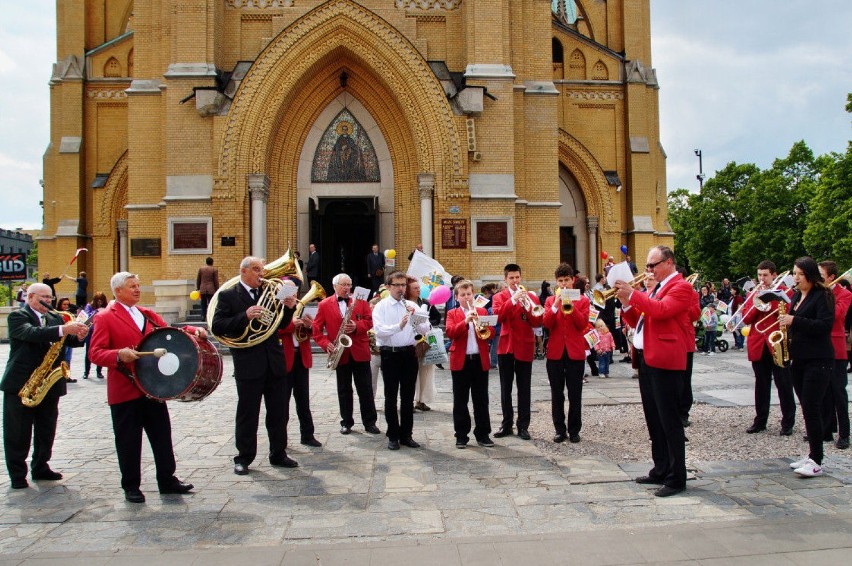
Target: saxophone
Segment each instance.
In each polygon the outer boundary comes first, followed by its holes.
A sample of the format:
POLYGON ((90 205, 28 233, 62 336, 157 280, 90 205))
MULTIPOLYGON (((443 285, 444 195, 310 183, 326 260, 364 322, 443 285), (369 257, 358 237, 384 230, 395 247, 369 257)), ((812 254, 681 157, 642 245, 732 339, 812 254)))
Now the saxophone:
MULTIPOLYGON (((767 337, 774 364, 779 367, 789 367, 790 363, 789 346, 788 333, 787 328, 779 325, 779 329, 774 331, 767 337)), ((786 305, 782 300, 778 307, 778 314, 779 318, 786 314, 786 305)))
MULTIPOLYGON (((63 335, 59 341, 52 343, 42 363, 36 368, 18 393, 23 405, 29 408, 33 408, 39 405, 53 386, 61 379, 68 379, 70 374, 69 366, 63 360, 58 367, 53 368, 54 363, 63 353, 65 341, 68 335, 63 335)), ((70 314, 59 311, 51 310, 54 314, 58 314, 64 318, 72 316, 70 314)), ((91 325, 94 319, 93 315, 84 321, 85 325, 91 325)))
POLYGON ((358 299, 354 299, 347 309, 334 342, 334 351, 328 355, 327 369, 336 369, 344 350, 352 346, 352 340, 349 336, 345 334, 344 328, 349 322, 358 299))

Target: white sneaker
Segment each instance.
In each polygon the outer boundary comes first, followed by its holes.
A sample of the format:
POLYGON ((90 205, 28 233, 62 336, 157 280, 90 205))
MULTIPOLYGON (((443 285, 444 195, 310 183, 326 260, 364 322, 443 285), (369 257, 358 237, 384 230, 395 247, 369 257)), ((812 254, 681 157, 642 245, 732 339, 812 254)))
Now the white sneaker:
POLYGON ((823 475, 823 468, 811 459, 809 457, 807 461, 803 466, 793 471, 797 474, 804 477, 817 477, 823 475))
POLYGON ((710 356, 715 355, 715 352, 709 352, 708 355, 710 356))
POLYGON ((808 462, 809 458, 808 456, 805 456, 800 459, 790 463, 789 465, 791 469, 795 470, 803 466, 808 462))

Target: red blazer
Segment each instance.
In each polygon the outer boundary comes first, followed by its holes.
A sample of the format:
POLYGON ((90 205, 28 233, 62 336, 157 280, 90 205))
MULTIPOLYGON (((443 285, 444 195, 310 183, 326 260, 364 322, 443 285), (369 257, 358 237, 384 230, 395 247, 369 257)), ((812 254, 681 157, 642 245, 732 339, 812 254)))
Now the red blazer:
MULTIPOLYGON (((282 346, 284 353, 286 368, 288 373, 292 371, 294 361, 295 347, 293 343, 293 335, 295 331, 295 327, 292 321, 286 327, 278 331, 278 335, 282 342, 282 346)), ((300 342, 299 351, 303 367, 310 369, 312 366, 312 354, 310 344, 310 339, 300 342)))
POLYGON ((561 297, 554 295, 547 299, 545 305, 545 312, 543 318, 543 325, 549 332, 549 336, 546 355, 548 360, 560 360, 567 349, 569 360, 581 361, 586 359, 586 352, 590 348, 584 337, 586 330, 589 326, 589 316, 590 304, 588 299, 584 296, 573 302, 574 310, 571 315, 564 315, 561 311, 561 297), (557 313, 553 314, 552 307, 558 297, 557 313))
MULTIPOLYGON (((450 309, 446 317, 446 335, 452 342, 449 350, 450 366, 451 371, 461 371, 464 365, 468 338, 468 326, 465 322, 466 317, 462 307, 450 309)), ((482 369, 486 371, 490 370, 490 350, 487 340, 493 338, 495 331, 494 327, 488 327, 488 337, 484 340, 477 337, 477 342, 482 369)), ((486 316, 488 311, 482 307, 475 310, 479 316, 486 316)))
MULTIPOLYGON (((531 328, 542 326, 542 317, 534 317, 529 313, 527 313, 521 304, 512 305, 511 298, 512 294, 507 288, 492 296, 492 313, 498 316, 498 322, 502 325, 498 347, 498 354, 506 354, 511 353, 517 361, 533 362, 535 349, 535 337, 531 328), (527 320, 522 319, 523 314, 527 320)), ((531 302, 538 305, 540 301, 535 295, 529 294, 531 302)))
POLYGON ((686 370, 688 345, 690 338, 686 330, 695 298, 695 291, 678 272, 652 299, 649 293, 633 292, 630 298, 630 309, 622 313, 622 317, 632 326, 637 326, 640 313, 645 313, 643 326, 644 360, 650 367, 667 370, 686 370))
MULTIPOLYGON (((760 361, 763 355, 764 347, 768 348, 768 335, 773 331, 778 329, 778 324, 771 325, 777 319, 776 315, 760 324, 761 328, 765 329, 769 326, 769 332, 761 332, 756 330, 755 323, 761 320, 768 315, 778 312, 778 301, 772 301, 770 310, 763 312, 754 307, 750 304, 742 307, 749 310, 743 321, 743 325, 749 325, 751 326, 747 339, 747 346, 748 360, 753 362, 760 361)), ((789 297, 793 292, 782 287, 782 290, 786 290, 789 297)), ((789 313, 790 307, 789 304, 787 310, 789 313)))
MULTIPOLYGON (((93 364, 108 368, 107 379, 107 388, 108 404, 113 405, 133 400, 145 395, 127 376, 118 371, 117 352, 123 348, 137 348, 144 336, 163 326, 168 326, 164 320, 152 310, 136 305, 147 320, 144 334, 140 331, 132 317, 122 305, 112 301, 106 308, 96 314, 94 328, 89 347, 89 357, 93 364)), ((131 363, 125 366, 130 372, 135 373, 135 364, 131 363)), ((196 331, 196 327, 186 327, 181 330, 191 333, 196 331)))
POLYGON ((852 292, 844 288, 840 285, 836 284, 833 289, 835 300, 835 318, 831 333, 831 339, 835 354, 835 360, 847 360, 846 342, 844 325, 847 313, 852 302, 852 292))
MULTIPOLYGON (((352 340, 352 346, 344 350, 338 365, 343 365, 349 362, 350 356, 355 361, 361 362, 370 361, 371 357, 368 332, 372 327, 372 312, 366 300, 358 300, 350 319, 356 323, 356 329, 354 333, 349 335, 352 340)), ((338 304, 338 296, 334 294, 319 303, 317 314, 314 320, 312 333, 313 339, 322 350, 326 351, 327 347, 336 337, 343 319, 338 304)), ((350 301, 355 299, 350 297, 350 301)))

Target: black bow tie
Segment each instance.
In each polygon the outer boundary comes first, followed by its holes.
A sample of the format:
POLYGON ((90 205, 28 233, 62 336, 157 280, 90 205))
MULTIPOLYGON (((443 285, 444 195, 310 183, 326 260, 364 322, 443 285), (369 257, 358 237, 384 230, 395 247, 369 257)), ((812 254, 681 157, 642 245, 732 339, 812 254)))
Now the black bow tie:
POLYGON ((339 295, 337 300, 340 302, 348 303, 348 298, 346 297, 341 297, 339 295))

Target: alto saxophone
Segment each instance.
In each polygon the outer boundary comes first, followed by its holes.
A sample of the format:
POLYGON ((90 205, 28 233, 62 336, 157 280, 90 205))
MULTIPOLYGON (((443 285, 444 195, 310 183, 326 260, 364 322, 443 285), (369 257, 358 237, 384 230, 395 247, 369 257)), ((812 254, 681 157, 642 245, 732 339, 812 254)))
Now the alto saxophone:
MULTIPOLYGON (((67 363, 63 360, 57 368, 52 367, 64 350, 64 344, 68 335, 63 335, 59 341, 52 343, 41 364, 35 369, 18 393, 23 405, 29 408, 37 407, 44 399, 52 387, 61 379, 69 379, 70 371, 67 363)), ((95 317, 91 316, 83 322, 88 326, 92 323, 95 317)), ((51 310, 54 314, 58 314, 64 318, 66 313, 59 311, 51 310)))
POLYGON ((327 369, 336 369, 344 350, 352 346, 352 339, 345 334, 345 327, 349 322, 358 299, 354 298, 352 302, 347 309, 342 321, 333 345, 334 349, 328 356, 327 369))
MULTIPOLYGON (((790 363, 788 332, 787 327, 779 325, 779 329, 774 331, 767 337, 774 364, 779 367, 788 367, 790 363)), ((786 305, 782 300, 778 307, 778 313, 779 319, 786 314, 786 305)))

